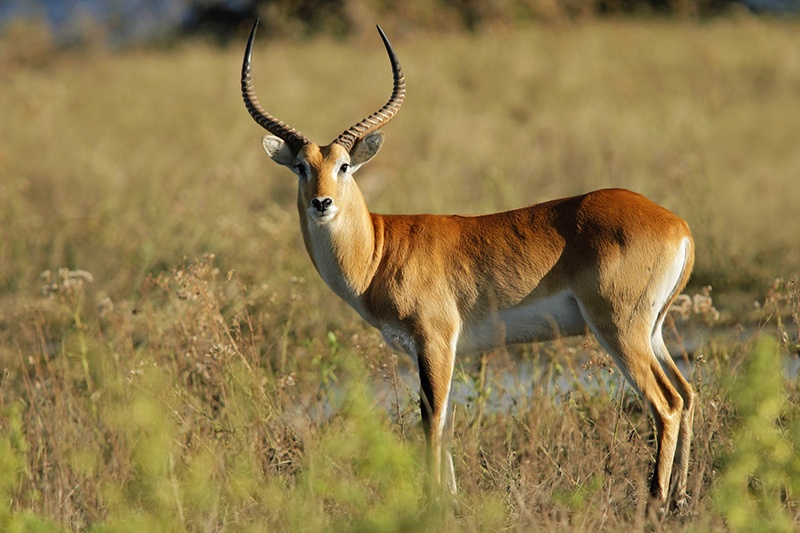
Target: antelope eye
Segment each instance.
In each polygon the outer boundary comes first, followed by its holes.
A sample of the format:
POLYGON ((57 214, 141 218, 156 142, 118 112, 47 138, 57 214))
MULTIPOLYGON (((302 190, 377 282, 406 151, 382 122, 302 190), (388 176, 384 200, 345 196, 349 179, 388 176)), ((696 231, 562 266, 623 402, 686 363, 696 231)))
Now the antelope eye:
POLYGON ((349 164, 345 163, 343 164, 342 164, 340 168, 340 172, 346 173, 348 170, 350 166, 349 164))
POLYGON ((298 174, 303 175, 305 172, 305 168, 303 164, 298 164, 294 166, 294 168, 298 174))

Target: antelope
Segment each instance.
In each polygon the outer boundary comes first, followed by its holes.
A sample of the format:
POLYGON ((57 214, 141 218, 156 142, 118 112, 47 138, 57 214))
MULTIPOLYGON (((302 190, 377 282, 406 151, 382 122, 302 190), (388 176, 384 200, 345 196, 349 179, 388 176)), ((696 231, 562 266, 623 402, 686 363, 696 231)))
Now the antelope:
POLYGON ((259 104, 251 78, 251 53, 258 21, 254 22, 247 44, 242 67, 241 86, 245 106, 254 120, 271 134, 263 137, 262 147, 273 161, 290 169, 298 177, 297 208, 304 245, 313 265, 328 287, 380 333, 391 348, 407 353, 418 365, 420 384, 420 412, 426 440, 428 485, 456 495, 456 482, 449 439, 444 438, 456 354, 486 351, 504 345, 535 342, 592 332, 634 388, 649 403, 656 427, 657 451, 650 489, 651 500, 663 511, 669 495, 677 508, 685 504, 695 393, 670 356, 661 333, 670 305, 687 283, 694 263, 694 241, 685 220, 636 193, 621 189, 605 189, 508 211, 476 216, 444 215, 384 215, 371 213, 352 175, 375 156, 385 140, 381 129, 398 113, 407 89, 400 63, 385 33, 377 26, 393 70, 393 92, 385 105, 340 134, 333 142, 321 147, 270 114, 259 104))

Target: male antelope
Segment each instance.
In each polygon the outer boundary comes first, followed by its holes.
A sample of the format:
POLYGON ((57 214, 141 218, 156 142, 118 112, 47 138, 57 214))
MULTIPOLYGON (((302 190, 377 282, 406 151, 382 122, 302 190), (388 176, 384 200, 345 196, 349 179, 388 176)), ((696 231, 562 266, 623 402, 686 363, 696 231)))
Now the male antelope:
POLYGON ((407 353, 418 363, 421 385, 421 414, 426 437, 429 476, 454 494, 456 485, 449 445, 442 438, 448 415, 448 401, 456 353, 481 352, 505 344, 533 342, 584 333, 588 327, 652 409, 657 432, 657 454, 650 491, 654 499, 663 504, 670 492, 676 505, 684 504, 695 395, 668 353, 662 337, 662 325, 672 302, 687 282, 694 262, 694 244, 686 221, 637 194, 621 189, 601 190, 505 212, 480 216, 408 215, 371 214, 352 174, 375 156, 385 139, 381 130, 399 110, 405 95, 405 81, 398 59, 383 31, 377 27, 391 62, 394 81, 391 97, 381 109, 346 130, 328 145, 320 147, 264 110, 257 100, 249 73, 256 23, 250 35, 243 62, 241 84, 245 105, 255 121, 272 134, 263 138, 263 148, 274 161, 292 170, 298 177, 297 207, 304 244, 313 263, 325 283, 382 334, 388 344, 407 353))

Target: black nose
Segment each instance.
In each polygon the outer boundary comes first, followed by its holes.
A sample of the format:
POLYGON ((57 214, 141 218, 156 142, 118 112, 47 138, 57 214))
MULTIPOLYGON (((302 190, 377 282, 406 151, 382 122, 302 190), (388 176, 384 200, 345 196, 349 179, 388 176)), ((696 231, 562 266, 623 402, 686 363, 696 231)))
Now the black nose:
POLYGON ((321 198, 316 198, 312 200, 312 206, 319 212, 323 214, 327 209, 334 201, 329 197, 323 197, 321 198))

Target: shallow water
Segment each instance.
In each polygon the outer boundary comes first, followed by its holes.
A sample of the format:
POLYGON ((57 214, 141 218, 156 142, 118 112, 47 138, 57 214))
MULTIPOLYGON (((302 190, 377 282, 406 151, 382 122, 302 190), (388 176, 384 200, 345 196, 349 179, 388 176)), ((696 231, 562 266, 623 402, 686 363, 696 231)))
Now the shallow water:
MULTIPOLYGON (((634 389, 624 378, 609 356, 596 348, 581 348, 585 341, 582 337, 564 341, 564 346, 555 347, 550 344, 534 345, 526 350, 490 353, 485 357, 484 392, 485 408, 489 410, 514 410, 537 394, 546 394, 557 401, 573 392, 603 393, 617 396, 621 393, 634 395, 634 389)), ((667 344, 679 369, 687 379, 702 379, 705 364, 703 354, 710 342, 728 343, 749 342, 758 332, 731 328, 722 332, 696 328, 682 331, 680 341, 667 334, 667 344), (692 373, 701 373, 698 378, 692 373)), ((481 356, 457 359, 451 392, 451 404, 470 406, 480 398, 481 356)), ((390 409, 410 391, 416 397, 419 387, 419 379, 416 368, 405 355, 398 355, 397 385, 388 380, 376 384, 378 398, 390 409)), ((800 380, 800 356, 786 354, 783 366, 784 376, 790 380, 800 380)))

